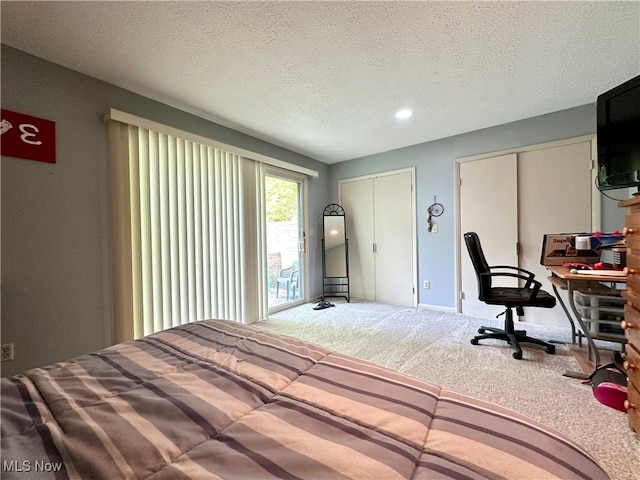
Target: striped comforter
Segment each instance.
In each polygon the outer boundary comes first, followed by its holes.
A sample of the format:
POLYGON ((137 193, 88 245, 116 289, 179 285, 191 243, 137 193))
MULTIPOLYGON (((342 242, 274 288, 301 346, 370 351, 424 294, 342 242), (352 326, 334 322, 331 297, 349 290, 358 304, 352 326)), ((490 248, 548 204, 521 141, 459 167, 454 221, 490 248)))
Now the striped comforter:
POLYGON ((258 478, 340 479, 345 478, 400 479, 605 479, 609 477, 585 452, 557 433, 511 411, 458 394, 352 357, 339 354, 300 340, 227 321, 202 321, 167 330, 135 341, 123 343, 70 361, 29 371, 2 382, 2 478, 157 479, 258 478))

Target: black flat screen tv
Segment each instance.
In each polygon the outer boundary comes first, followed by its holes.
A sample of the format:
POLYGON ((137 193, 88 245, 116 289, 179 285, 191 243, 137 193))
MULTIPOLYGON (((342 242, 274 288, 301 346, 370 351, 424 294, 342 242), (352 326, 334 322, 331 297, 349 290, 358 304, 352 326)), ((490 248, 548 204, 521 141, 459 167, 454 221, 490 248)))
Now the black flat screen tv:
POLYGON ((640 75, 602 94, 597 97, 597 161, 598 169, 597 186, 600 191, 640 186, 640 75))

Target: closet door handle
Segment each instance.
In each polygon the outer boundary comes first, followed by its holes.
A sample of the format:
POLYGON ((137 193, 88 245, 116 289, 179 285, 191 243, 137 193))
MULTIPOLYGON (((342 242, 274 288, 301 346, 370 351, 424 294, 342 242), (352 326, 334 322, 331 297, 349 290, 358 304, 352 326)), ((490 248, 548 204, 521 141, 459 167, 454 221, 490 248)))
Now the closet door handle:
POLYGON ((373 243, 373 247, 372 250, 374 254, 377 253, 377 247, 376 243, 373 243))

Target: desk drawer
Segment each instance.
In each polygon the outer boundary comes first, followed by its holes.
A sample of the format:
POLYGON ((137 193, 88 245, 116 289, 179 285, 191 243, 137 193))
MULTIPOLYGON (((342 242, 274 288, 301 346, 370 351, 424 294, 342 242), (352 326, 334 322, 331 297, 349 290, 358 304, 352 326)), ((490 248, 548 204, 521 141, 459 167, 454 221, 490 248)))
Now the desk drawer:
MULTIPOLYGON (((636 250, 632 250, 629 248, 627 248, 626 262, 626 266, 638 270, 640 273, 640 251, 636 250)), ((638 239, 640 241, 640 235, 638 239)))
POLYGON ((640 386, 640 354, 632 344, 628 344, 626 351, 626 358, 624 363, 624 367, 629 378, 631 382, 632 381, 637 385, 635 386, 640 386))
POLYGON ((627 291, 631 291, 635 294, 640 296, 640 268, 636 267, 634 272, 629 271, 626 277, 627 291))
POLYGON ((628 228, 638 228, 640 232, 640 211, 635 211, 637 212, 632 212, 628 213, 625 217, 625 226, 628 228))
POLYGON ((640 213, 634 213, 626 215, 625 220, 625 229, 624 233, 626 233, 625 238, 626 246, 634 250, 640 250, 640 213))
POLYGON ((628 230, 629 228, 635 229, 636 236, 640 236, 640 212, 635 212, 633 213, 628 213, 625 217, 625 226, 628 230))
POLYGON ((627 302, 630 306, 632 306, 638 310, 640 310, 640 292, 634 292, 628 289, 622 292, 622 296, 627 302))
POLYGON ((624 311, 624 316, 625 320, 621 324, 625 330, 625 335, 629 343, 636 345, 640 345, 640 311, 639 311, 629 304, 626 304, 624 311))

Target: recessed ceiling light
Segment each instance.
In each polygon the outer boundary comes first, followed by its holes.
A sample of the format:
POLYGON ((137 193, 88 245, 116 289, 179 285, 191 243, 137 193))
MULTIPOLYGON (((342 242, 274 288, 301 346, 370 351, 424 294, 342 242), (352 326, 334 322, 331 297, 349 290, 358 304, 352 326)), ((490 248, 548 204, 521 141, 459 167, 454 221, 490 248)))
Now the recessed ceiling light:
POLYGON ((412 111, 407 109, 403 109, 403 110, 398 111, 395 116, 396 118, 400 119, 404 119, 408 118, 412 116, 412 111))

